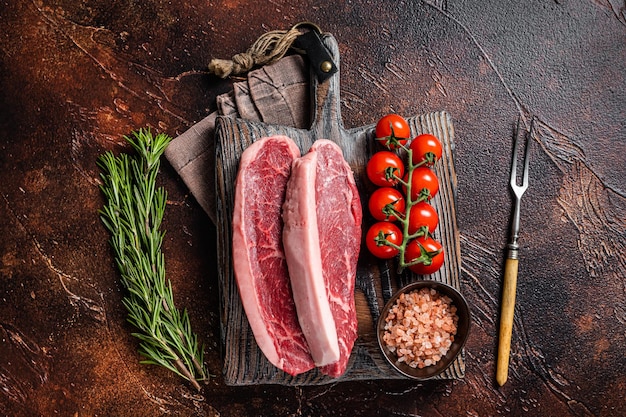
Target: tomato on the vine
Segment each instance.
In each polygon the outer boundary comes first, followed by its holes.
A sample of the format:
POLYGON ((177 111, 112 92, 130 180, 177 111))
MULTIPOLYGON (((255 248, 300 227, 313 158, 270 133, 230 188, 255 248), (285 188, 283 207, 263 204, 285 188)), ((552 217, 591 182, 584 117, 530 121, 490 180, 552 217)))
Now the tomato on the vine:
MULTIPOLYGON (((429 168, 421 165, 413 170, 411 181, 411 200, 416 201, 424 189, 427 189, 429 193, 428 199, 430 199, 436 195, 439 189, 439 182, 434 172, 429 168)), ((404 181, 408 183, 408 172, 404 177, 404 181)), ((406 187, 404 186, 405 195, 406 193, 406 187)))
POLYGON ((439 218, 437 213, 433 206, 423 201, 412 206, 409 213, 409 223, 408 230, 409 234, 413 234, 418 231, 421 227, 426 226, 429 233, 433 233, 437 227, 439 222, 439 218))
POLYGON ((389 187, 382 187, 375 190, 369 198, 368 207, 371 214, 375 219, 381 221, 386 220, 392 222, 398 220, 397 216, 393 214, 393 210, 399 213, 404 214, 406 206, 403 194, 397 189, 389 187), (392 205, 389 208, 388 205, 392 205))
POLYGON ((390 138, 394 138, 398 140, 399 144, 404 145, 407 143, 410 136, 410 128, 407 121, 403 117, 396 114, 388 114, 380 119, 377 123, 375 130, 376 139, 378 141, 389 149, 394 149, 398 148, 390 138))
POLYGON ((366 168, 367 176, 372 183, 378 186, 392 186, 398 183, 398 178, 402 178, 405 171, 405 166, 401 158, 395 153, 388 151, 381 151, 375 153, 368 162, 366 168))
POLYGON ((433 165, 435 161, 439 160, 442 155, 442 145, 438 138, 431 134, 420 134, 411 141, 410 148, 412 151, 412 161, 414 165, 426 160, 428 165, 433 165))
POLYGON ((403 236, 401 231, 394 223, 383 221, 375 223, 371 226, 366 235, 366 245, 369 251, 376 257, 382 259, 390 259, 398 255, 399 251, 398 249, 387 245, 383 242, 379 244, 378 242, 380 238, 382 238, 395 245, 399 246, 402 244, 403 236))
POLYGON ((444 260, 444 252, 440 243, 434 239, 429 237, 419 237, 412 240, 407 244, 405 252, 405 262, 409 263, 421 258, 425 261, 409 266, 409 269, 416 274, 423 275, 431 274, 439 270, 443 264, 444 260), (426 254, 422 256, 422 250, 420 246, 425 250, 426 254))

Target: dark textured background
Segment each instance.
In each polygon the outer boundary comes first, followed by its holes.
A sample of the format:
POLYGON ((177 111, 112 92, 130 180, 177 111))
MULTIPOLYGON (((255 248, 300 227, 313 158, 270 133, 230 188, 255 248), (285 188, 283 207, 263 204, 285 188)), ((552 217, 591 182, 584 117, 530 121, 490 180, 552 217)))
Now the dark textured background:
POLYGON ((267 416, 489 416, 494 415, 607 416, 626 415, 626 356, 626 162, 626 3, 615 0, 549 1, 310 1, 119 1, 1 1, 0 12, 0 218, 0 414, 14 416, 152 415, 267 416), (204 72, 209 59, 243 52, 262 32, 287 28, 301 20, 313 21, 337 38, 342 56, 341 91, 345 127, 368 125, 389 110, 408 115, 446 109, 455 121, 459 221, 463 262, 462 288, 474 310, 474 327, 466 349, 467 375, 463 381, 422 383, 378 381, 298 388, 269 386, 231 388, 222 384, 219 345, 219 302, 215 260, 215 228, 171 168, 165 163, 160 180, 169 193, 164 251, 178 306, 189 308, 194 328, 206 344, 207 365, 218 376, 197 392, 164 370, 140 365, 121 302, 122 293, 104 229, 96 213, 103 203, 95 160, 104 150, 126 151, 122 136, 145 125, 176 136, 215 108, 215 96, 229 89, 230 81, 221 81, 204 72), (507 184, 513 126, 518 117, 538 117, 531 152, 531 186, 523 200, 520 273, 509 382, 502 388, 495 387, 495 354, 503 259, 511 202, 507 184))

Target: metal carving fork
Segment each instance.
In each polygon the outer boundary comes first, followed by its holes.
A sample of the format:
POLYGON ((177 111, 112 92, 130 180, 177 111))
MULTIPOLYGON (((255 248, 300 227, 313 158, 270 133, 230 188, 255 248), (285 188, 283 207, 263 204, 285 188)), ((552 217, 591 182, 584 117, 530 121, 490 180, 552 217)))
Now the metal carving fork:
POLYGON ((521 198, 528 187, 529 158, 530 136, 534 123, 533 117, 529 131, 520 128, 520 121, 518 120, 511 166, 510 186, 515 196, 514 207, 507 253, 507 258, 505 263, 501 310, 499 340, 496 373, 496 381, 501 387, 506 382, 508 374, 509 359, 515 303, 519 256, 519 247, 518 242, 520 223, 520 208, 521 198), (517 173, 517 161, 520 136, 526 141, 524 155, 524 168, 522 176, 522 184, 518 186, 517 173))

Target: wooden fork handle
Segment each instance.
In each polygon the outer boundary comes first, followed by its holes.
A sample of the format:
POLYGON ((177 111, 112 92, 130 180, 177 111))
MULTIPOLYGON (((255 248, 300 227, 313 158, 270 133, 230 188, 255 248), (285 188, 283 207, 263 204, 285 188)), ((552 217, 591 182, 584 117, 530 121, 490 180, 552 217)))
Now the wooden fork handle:
POLYGON ((517 278, 518 272, 518 259, 512 259, 508 258, 505 263, 504 279, 502 297, 499 338, 498 353, 496 371, 496 381, 501 387, 506 382, 508 375, 509 359, 515 303, 517 278))

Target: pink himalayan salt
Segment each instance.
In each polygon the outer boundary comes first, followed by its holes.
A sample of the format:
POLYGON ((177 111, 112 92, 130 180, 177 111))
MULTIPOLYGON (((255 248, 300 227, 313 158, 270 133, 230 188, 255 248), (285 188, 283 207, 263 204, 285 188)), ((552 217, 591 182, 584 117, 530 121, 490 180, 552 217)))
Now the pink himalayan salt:
POLYGON ((386 318, 385 330, 383 340, 389 349, 397 355, 399 362, 403 362, 414 368, 422 368, 436 364, 448 352, 457 331, 458 317, 456 308, 449 297, 442 295, 433 289, 424 288, 405 294, 401 294, 397 301, 390 309, 386 318))

